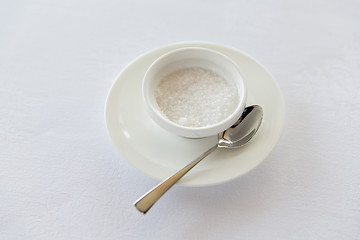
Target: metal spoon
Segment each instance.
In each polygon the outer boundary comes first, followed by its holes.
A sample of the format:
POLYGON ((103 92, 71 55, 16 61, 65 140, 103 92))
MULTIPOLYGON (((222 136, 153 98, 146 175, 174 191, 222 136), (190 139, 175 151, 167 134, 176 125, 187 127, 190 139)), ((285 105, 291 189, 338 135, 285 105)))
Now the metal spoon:
POLYGON ((145 214, 162 195, 168 190, 189 171, 203 159, 211 153, 218 149, 225 148, 235 148, 240 147, 247 143, 255 134, 259 128, 262 121, 263 113, 262 107, 257 105, 253 105, 245 108, 241 116, 237 122, 228 129, 218 135, 218 143, 182 169, 168 178, 152 189, 147 193, 137 200, 134 204, 137 209, 141 212, 145 214))

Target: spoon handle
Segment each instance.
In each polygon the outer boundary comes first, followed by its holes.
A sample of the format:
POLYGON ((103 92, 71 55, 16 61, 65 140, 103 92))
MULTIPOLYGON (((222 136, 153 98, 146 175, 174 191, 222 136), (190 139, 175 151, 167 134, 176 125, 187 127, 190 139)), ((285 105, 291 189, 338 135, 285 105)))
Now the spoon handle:
POLYGON ((145 214, 162 195, 168 190, 179 180, 189 171, 208 155, 218 149, 218 145, 215 145, 200 156, 196 159, 174 174, 163 181, 141 197, 134 203, 135 207, 141 212, 145 214))

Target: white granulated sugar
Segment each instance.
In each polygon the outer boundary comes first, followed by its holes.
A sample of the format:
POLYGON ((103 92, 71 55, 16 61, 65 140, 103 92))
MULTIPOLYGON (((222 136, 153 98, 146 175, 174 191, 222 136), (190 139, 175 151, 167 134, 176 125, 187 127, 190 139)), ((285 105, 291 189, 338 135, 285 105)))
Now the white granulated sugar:
POLYGON ((170 120, 180 125, 190 127, 203 127, 213 125, 223 120, 233 113, 239 103, 239 98, 237 89, 235 84, 228 81, 213 71, 202 68, 197 67, 193 68, 188 68, 177 71, 163 78, 157 88, 155 94, 156 100, 163 114, 170 120))

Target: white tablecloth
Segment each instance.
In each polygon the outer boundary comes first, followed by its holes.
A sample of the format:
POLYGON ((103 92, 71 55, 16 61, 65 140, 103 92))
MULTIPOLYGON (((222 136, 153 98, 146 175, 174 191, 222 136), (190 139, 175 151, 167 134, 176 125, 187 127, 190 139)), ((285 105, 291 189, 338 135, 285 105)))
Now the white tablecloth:
POLYGON ((0 239, 250 239, 335 239, 360 239, 360 38, 360 1, 195 1, 191 0, 173 1, 59 1, 5 1, 0 2, 0 239), (230 182, 210 187, 193 188, 176 186, 170 191, 144 216, 132 206, 133 201, 159 182, 139 172, 123 159, 113 146, 107 133, 104 120, 105 99, 115 77, 129 62, 150 49, 175 42, 188 40, 208 41, 237 48, 259 60, 276 78, 283 92, 287 106, 286 123, 281 140, 270 156, 258 167, 242 177, 230 182))

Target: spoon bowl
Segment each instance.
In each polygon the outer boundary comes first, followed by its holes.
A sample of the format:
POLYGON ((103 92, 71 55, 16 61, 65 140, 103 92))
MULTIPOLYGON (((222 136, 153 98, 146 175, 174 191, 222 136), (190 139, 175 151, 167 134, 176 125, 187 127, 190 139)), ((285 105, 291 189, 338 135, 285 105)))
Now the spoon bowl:
POLYGON ((218 134, 218 147, 223 148, 237 148, 242 146, 245 144, 254 136, 261 124, 263 115, 263 108, 257 105, 253 105, 244 109, 242 114, 235 124, 234 124, 228 129, 223 132, 218 134), (241 123, 241 127, 237 127, 240 125, 241 123))
POLYGON ((262 107, 257 105, 253 105, 245 108, 241 116, 236 123, 229 128, 223 132, 218 134, 218 143, 214 146, 201 155, 196 159, 180 170, 159 184, 137 200, 134 204, 137 209, 141 212, 145 214, 162 195, 168 190, 188 172, 207 156, 216 150, 226 148, 237 148, 242 146, 251 140, 251 138, 255 135, 261 124, 263 116, 263 112, 262 107))

